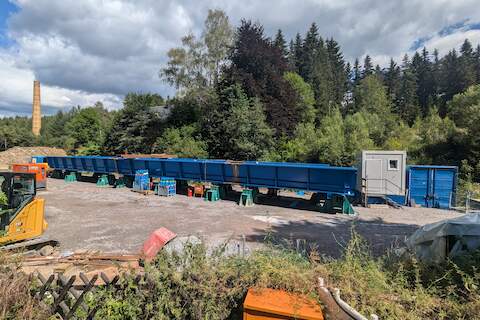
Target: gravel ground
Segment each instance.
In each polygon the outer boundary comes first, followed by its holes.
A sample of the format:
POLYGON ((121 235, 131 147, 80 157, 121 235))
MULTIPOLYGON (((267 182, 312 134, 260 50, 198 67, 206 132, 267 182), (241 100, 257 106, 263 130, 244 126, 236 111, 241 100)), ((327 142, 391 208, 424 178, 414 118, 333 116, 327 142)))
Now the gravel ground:
POLYGON ((315 246, 320 253, 336 257, 341 253, 341 248, 348 241, 352 224, 355 224, 357 231, 366 238, 375 254, 380 254, 393 245, 399 244, 419 226, 461 215, 453 211, 419 208, 405 208, 401 209, 385 208, 377 209, 357 207, 359 215, 354 217, 339 214, 335 215, 313 212, 305 200, 286 197, 275 199, 265 199, 252 207, 239 207, 235 201, 223 200, 213 203, 204 201, 200 198, 190 198, 182 195, 166 198, 153 195, 146 196, 133 192, 129 188, 118 189, 97 187, 94 183, 82 182, 69 183, 56 179, 49 179, 47 191, 39 191, 39 196, 46 200, 46 218, 49 225, 45 235, 50 238, 60 241, 60 250, 73 251, 81 249, 98 250, 108 252, 131 253, 138 252, 143 242, 153 230, 163 226, 175 232, 179 237, 196 236, 211 246, 216 246, 230 239, 232 251, 242 247, 242 239, 245 239, 247 251, 262 245, 266 236, 285 240, 305 239, 308 246, 315 246))

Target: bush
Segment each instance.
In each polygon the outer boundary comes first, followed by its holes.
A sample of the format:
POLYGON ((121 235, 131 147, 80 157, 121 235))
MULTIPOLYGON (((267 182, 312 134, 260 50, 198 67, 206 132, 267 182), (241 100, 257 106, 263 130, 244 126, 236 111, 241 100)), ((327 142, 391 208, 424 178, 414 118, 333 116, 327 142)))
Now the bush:
POLYGON ((226 255, 222 247, 209 252, 203 245, 187 245, 183 253, 161 252, 155 261, 146 268, 146 281, 138 286, 126 281, 127 289, 116 294, 102 292, 108 303, 100 309, 98 317, 110 319, 240 319, 240 307, 249 287, 276 288, 308 295, 316 299, 316 285, 318 276, 326 279, 328 285, 341 288, 342 298, 364 315, 376 314, 383 319, 480 319, 480 295, 479 286, 480 274, 476 267, 480 261, 480 252, 434 267, 422 264, 412 256, 399 258, 393 255, 386 255, 380 258, 373 258, 363 239, 353 232, 351 240, 345 250, 343 257, 337 260, 321 258, 313 249, 308 258, 291 250, 271 245, 246 257, 226 255))
POLYGON ((184 126, 180 128, 167 128, 163 133, 156 141, 154 147, 154 152, 162 152, 179 156, 179 157, 192 158, 207 158, 208 154, 206 150, 206 143, 196 137, 196 128, 191 125, 189 126, 184 126))
POLYGON ((24 319, 33 320, 48 319, 50 315, 48 310, 46 309, 35 300, 30 293, 31 286, 32 284, 28 276, 20 272, 19 271, 19 261, 4 253, 0 253, 0 319, 24 319))
MULTIPOLYGON (((364 240, 354 232, 340 259, 320 257, 314 249, 307 257, 291 250, 291 246, 267 244, 264 249, 255 251, 246 257, 228 254, 224 246, 209 250, 202 244, 187 244, 181 253, 162 250, 154 261, 145 267, 145 277, 138 283, 134 281, 135 274, 124 276, 121 281, 122 290, 100 289, 87 296, 87 304, 100 307, 95 318, 102 319, 241 319, 241 306, 248 289, 252 287, 262 287, 282 289, 291 292, 305 294, 317 300, 316 286, 318 277, 324 277, 328 286, 340 288, 343 299, 364 315, 376 314, 382 319, 480 319, 480 250, 437 265, 426 265, 416 260, 414 256, 406 255, 399 257, 390 253, 378 258, 372 256, 364 240)), ((2 256, 0 260, 0 319, 46 319, 50 315, 30 295, 31 286, 28 277, 18 272, 18 265, 2 256)))

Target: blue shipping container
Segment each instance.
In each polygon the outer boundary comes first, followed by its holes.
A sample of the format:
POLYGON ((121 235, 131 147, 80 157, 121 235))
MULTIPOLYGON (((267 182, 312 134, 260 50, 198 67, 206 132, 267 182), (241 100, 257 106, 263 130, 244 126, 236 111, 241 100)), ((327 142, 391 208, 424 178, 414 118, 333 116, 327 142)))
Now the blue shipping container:
POLYGON ((457 174, 458 168, 454 166, 430 166, 426 165, 422 166, 418 165, 412 165, 414 166, 409 166, 407 175, 408 195, 408 203, 411 204, 415 203, 424 207, 435 208, 449 209, 454 206, 456 194, 457 174))

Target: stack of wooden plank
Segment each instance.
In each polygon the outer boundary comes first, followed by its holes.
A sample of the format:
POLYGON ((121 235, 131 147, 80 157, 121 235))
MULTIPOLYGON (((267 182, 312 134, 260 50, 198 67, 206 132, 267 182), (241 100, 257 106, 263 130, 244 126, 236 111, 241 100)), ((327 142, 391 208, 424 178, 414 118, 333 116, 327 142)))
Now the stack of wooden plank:
MULTIPOLYGON (((79 285, 83 284, 78 274, 82 273, 89 278, 102 273, 112 278, 125 272, 143 273, 143 269, 139 263, 140 255, 109 254, 94 252, 79 251, 69 255, 37 257, 26 257, 23 261, 21 267, 23 272, 27 274, 38 273, 47 278, 52 274, 61 274, 66 277, 75 275, 79 285)), ((103 281, 100 276, 94 285, 104 285, 103 281)))

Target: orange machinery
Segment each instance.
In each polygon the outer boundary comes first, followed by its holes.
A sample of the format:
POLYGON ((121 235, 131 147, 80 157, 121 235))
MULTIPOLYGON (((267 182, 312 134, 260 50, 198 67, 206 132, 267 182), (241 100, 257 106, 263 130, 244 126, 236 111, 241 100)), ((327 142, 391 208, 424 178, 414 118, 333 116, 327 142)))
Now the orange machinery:
POLYGON ((23 164, 13 164, 12 167, 12 171, 18 173, 30 173, 35 174, 36 185, 37 189, 42 188, 46 188, 47 177, 48 165, 47 163, 27 163, 23 164))

